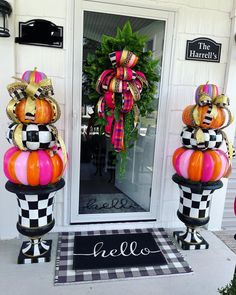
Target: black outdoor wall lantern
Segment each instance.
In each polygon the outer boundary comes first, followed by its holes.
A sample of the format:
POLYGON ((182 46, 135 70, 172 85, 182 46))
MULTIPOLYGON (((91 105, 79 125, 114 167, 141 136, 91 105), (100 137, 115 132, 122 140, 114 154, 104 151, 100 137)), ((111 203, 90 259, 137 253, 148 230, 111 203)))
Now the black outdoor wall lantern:
POLYGON ((6 1, 2 0, 0 0, 0 37, 10 37, 10 35, 8 27, 8 15, 9 17, 12 11, 11 5, 6 1))
POLYGON ((15 37, 15 42, 20 44, 51 47, 59 48, 63 48, 63 28, 62 26, 58 26, 55 24, 49 21, 42 19, 33 19, 26 22, 19 22, 19 37, 15 37))

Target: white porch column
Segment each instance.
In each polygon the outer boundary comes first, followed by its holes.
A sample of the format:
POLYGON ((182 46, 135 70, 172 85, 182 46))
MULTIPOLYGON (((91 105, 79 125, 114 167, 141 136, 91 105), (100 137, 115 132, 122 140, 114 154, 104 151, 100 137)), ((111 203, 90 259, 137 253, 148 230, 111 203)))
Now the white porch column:
MULTIPOLYGON (((226 71, 225 78, 224 93, 229 97, 230 101, 230 108, 235 118, 236 116, 236 42, 235 38, 236 34, 236 0, 234 0, 234 8, 231 14, 231 34, 230 38, 228 58, 226 71)), ((213 195, 213 199, 211 207, 210 221, 208 225, 208 229, 213 230, 219 230, 221 227, 223 217, 224 207, 226 195, 228 180, 223 178, 224 185, 222 189, 216 191, 213 195)), ((236 126, 235 119, 233 123, 224 131, 227 133, 229 139, 233 144, 235 134, 236 126)))

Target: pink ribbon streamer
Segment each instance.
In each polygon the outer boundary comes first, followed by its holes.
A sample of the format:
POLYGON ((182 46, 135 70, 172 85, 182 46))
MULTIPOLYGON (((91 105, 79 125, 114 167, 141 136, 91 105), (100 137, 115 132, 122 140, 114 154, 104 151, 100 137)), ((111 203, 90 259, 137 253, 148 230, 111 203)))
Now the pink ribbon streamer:
POLYGON ((105 127, 105 131, 107 135, 111 136, 111 141, 114 147, 115 151, 119 152, 125 149, 124 142, 124 114, 131 111, 136 100, 140 99, 140 94, 142 90, 143 84, 148 85, 145 75, 139 71, 135 71, 132 69, 136 64, 138 60, 137 56, 131 52, 126 50, 112 52, 109 55, 111 62, 114 68, 103 71, 97 81, 96 88, 97 92, 103 94, 103 97, 99 101, 97 106, 98 110, 98 115, 106 119, 108 124, 105 127), (119 120, 115 121, 114 111, 115 107, 115 97, 116 93, 120 93, 122 97, 122 105, 119 120), (105 116, 105 110, 106 106, 110 111, 111 115, 105 116))

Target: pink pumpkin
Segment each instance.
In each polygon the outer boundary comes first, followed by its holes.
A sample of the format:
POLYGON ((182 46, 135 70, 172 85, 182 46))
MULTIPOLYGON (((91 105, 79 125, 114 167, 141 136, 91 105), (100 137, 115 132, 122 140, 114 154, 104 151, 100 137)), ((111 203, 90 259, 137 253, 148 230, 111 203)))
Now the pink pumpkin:
POLYGON ((234 213, 236 217, 236 199, 235 197, 234 206, 234 213))
POLYGON ((32 82, 37 83, 38 83, 42 80, 47 79, 47 76, 42 72, 36 71, 36 69, 33 71, 25 71, 23 75, 22 74, 22 79, 28 83, 32 82))
POLYGON ((22 151, 15 147, 12 147, 5 153, 4 158, 4 172, 6 176, 11 182, 19 184, 34 186, 43 185, 47 185, 51 183, 55 183, 59 181, 63 174, 65 166, 64 158, 60 149, 54 154, 50 149, 46 150, 30 151, 22 151))
POLYGON ((198 103, 199 98, 202 94, 206 94, 209 95, 213 100, 217 95, 218 97, 219 92, 218 91, 218 87, 216 85, 212 84, 209 84, 207 83, 203 85, 200 85, 197 89, 195 93, 195 100, 197 105, 198 103))
POLYGON ((203 182, 216 181, 223 177, 227 174, 229 167, 229 160, 223 151, 219 150, 213 150, 203 151, 188 149, 182 147, 177 149, 174 153, 173 158, 173 165, 178 175, 183 177, 183 178, 198 182, 203 182))

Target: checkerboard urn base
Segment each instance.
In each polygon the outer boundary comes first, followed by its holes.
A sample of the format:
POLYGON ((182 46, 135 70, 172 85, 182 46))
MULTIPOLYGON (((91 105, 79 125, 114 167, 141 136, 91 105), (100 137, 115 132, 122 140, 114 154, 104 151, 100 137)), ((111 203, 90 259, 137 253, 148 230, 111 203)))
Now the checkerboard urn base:
POLYGON ((209 247, 209 245, 205 239, 197 232, 196 233, 199 239, 201 239, 201 242, 195 243, 193 241, 189 242, 186 239, 186 235, 187 237, 188 230, 185 232, 181 231, 177 231, 173 232, 173 235, 175 239, 179 245, 183 250, 199 250, 208 249, 209 247))
POLYGON ((28 248, 31 243, 32 242, 23 242, 18 258, 17 263, 20 264, 28 264, 39 263, 50 262, 51 260, 51 250, 52 240, 44 240, 40 242, 48 246, 48 250, 42 254, 38 256, 32 257, 29 254, 28 256, 24 254, 23 255, 24 250, 28 248))
POLYGON ((174 232, 174 236, 179 244, 183 250, 202 249, 208 249, 209 245, 197 231, 197 228, 204 225, 208 223, 210 218, 209 213, 210 204, 213 192, 217 189, 221 188, 223 184, 220 180, 218 181, 205 183, 197 182, 190 181, 176 174, 172 176, 172 180, 179 185, 180 193, 180 197, 179 208, 177 212, 178 218, 187 226, 186 232, 174 232))
POLYGON ((18 231, 23 235, 29 237, 30 241, 23 243, 18 259, 19 264, 31 263, 46 262, 50 261, 51 246, 52 242, 43 240, 41 237, 50 231, 54 227, 55 221, 53 215, 54 198, 57 191, 65 186, 65 182, 62 178, 59 182, 45 186, 40 186, 34 187, 15 184, 9 181, 6 184, 6 189, 11 192, 15 193, 17 197, 18 207, 18 221, 16 226, 18 231))

